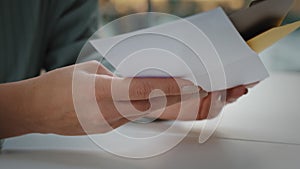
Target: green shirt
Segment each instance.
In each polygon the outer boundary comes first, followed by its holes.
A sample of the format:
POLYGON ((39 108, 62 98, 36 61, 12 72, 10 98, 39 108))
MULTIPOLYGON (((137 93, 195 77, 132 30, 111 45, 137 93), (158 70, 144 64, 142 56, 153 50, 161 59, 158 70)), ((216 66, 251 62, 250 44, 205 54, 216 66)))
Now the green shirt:
POLYGON ((96 0, 10 0, 0 0, 0 83, 17 81, 33 77, 40 74, 41 69, 48 71, 60 67, 74 64, 79 53, 86 40, 97 30, 98 23, 97 16, 98 5, 96 0))
POLYGON ((97 0, 0 0, 0 83, 17 81, 37 76, 40 74, 41 69, 48 71, 57 68, 69 65, 74 64, 82 47, 89 37, 97 30, 98 24, 98 7, 97 0))

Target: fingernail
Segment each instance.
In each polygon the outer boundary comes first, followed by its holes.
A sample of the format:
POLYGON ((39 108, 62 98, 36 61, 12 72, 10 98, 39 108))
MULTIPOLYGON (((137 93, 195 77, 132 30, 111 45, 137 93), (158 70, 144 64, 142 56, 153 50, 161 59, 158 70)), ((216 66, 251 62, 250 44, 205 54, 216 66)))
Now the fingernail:
POLYGON ((248 93, 248 89, 246 87, 244 94, 245 95, 248 93))
POLYGON ((198 87, 196 86, 183 86, 181 89, 182 94, 189 94, 198 93, 200 91, 198 87))

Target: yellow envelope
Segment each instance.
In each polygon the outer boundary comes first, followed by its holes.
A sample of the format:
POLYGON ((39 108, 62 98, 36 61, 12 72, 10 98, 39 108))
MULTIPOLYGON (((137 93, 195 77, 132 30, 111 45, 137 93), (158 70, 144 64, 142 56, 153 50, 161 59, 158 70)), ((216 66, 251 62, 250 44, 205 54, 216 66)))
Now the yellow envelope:
POLYGON ((276 27, 269 30, 247 41, 247 43, 255 52, 259 53, 261 52, 275 43, 300 27, 300 21, 298 21, 296 22, 282 26, 276 27))

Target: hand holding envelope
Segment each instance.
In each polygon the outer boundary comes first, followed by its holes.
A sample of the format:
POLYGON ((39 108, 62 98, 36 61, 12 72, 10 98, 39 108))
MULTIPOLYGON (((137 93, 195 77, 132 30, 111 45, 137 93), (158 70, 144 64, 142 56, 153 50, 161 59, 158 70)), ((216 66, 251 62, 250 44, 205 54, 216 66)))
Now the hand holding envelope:
MULTIPOLYGON (((257 54, 300 26, 298 22, 286 26, 278 27, 290 8, 292 0, 283 1, 281 0, 267 0, 254 4, 248 8, 235 13, 228 17, 221 8, 182 19, 165 24, 124 34, 109 38, 91 40, 90 43, 97 51, 102 56, 116 68, 116 73, 123 77, 176 77, 186 79, 210 93, 207 97, 201 99, 201 103, 199 115, 196 119, 206 119, 209 112, 211 117, 215 117, 226 103, 234 101, 234 99, 225 100, 221 97, 225 94, 230 98, 237 98, 246 93, 245 85, 254 84, 268 77, 268 73, 257 54)), ((193 101, 189 104, 185 104, 185 116, 174 114, 175 110, 179 110, 181 105, 176 104, 167 107, 163 114, 150 114, 151 117, 159 117, 163 119, 173 119, 188 120, 189 115, 188 106, 193 107, 193 101)), ((218 125, 221 117, 206 121, 201 131, 199 138, 199 142, 203 143, 212 135, 218 125)))

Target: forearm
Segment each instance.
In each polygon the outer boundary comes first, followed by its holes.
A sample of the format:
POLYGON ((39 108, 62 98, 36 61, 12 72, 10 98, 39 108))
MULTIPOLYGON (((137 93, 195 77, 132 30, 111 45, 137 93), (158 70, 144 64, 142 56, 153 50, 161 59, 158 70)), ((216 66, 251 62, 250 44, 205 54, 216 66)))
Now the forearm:
POLYGON ((31 80, 26 80, 12 83, 0 84, 0 138, 4 138, 16 136, 29 133, 30 131, 29 126, 26 122, 30 116, 28 114, 28 106, 30 106, 32 90, 33 90, 32 81, 33 83, 34 79, 29 79, 31 80))

